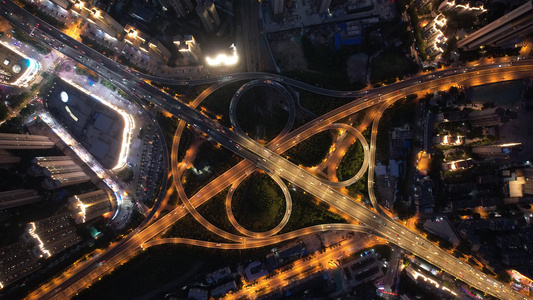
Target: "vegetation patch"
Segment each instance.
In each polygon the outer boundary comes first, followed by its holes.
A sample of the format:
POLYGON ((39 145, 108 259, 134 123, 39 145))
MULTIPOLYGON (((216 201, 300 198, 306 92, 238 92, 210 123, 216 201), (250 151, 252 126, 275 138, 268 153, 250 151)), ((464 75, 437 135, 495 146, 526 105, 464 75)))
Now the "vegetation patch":
POLYGON ((325 203, 317 200, 311 195, 306 192, 300 190, 296 187, 293 188, 295 189, 289 188, 292 200, 292 210, 290 218, 287 224, 281 232, 284 233, 311 226, 330 223, 347 223, 347 221, 338 215, 328 210, 329 206, 325 203))
POLYGON ((284 128, 288 120, 289 114, 287 101, 281 93, 271 87, 259 86, 250 89, 245 92, 240 99, 236 109, 237 120, 241 128, 253 138, 257 138, 263 140, 271 140, 277 136, 284 128))
POLYGON ((129 167, 126 167, 117 172, 117 177, 121 179, 122 181, 127 183, 131 181, 133 179, 134 175, 134 174, 133 170, 129 167))
POLYGON ((350 102, 354 99, 344 98, 337 98, 324 96, 320 95, 310 92, 302 90, 297 90, 300 94, 300 101, 301 105, 312 112, 318 116, 322 115, 350 102))
POLYGON ((47 23, 60 30, 66 29, 67 27, 65 23, 61 21, 57 18, 45 13, 33 4, 24 4, 24 9, 41 19, 47 23))
POLYGON ((362 145, 359 141, 357 141, 350 146, 348 150, 345 154, 340 163, 337 169, 337 176, 340 181, 348 180, 354 176, 359 170, 362 166, 364 159, 364 153, 362 145))
POLYGON ((331 135, 328 131, 324 131, 314 135, 301 142, 295 146, 291 148, 284 153, 289 156, 289 160, 296 164, 301 165, 308 167, 315 166, 324 160, 329 151, 332 144, 332 139, 331 135))
POLYGON ((111 82, 106 80, 102 80, 100 83, 104 86, 112 91, 115 91, 116 89, 116 88, 111 82))
POLYGON ((206 273, 228 266, 235 270, 236 264, 242 261, 254 260, 269 253, 269 249, 275 245, 262 248, 238 250, 219 250, 183 245, 159 245, 161 246, 150 247, 131 260, 115 269, 111 274, 103 277, 90 287, 84 290, 72 299, 78 300, 91 299, 136 299, 167 284, 172 283, 172 288, 162 289, 158 295, 149 297, 152 299, 163 299, 165 295, 171 291, 180 299, 187 299, 187 289, 183 290, 178 288, 193 282, 204 282, 206 273))
POLYGON ((233 196, 232 207, 236 220, 244 227, 249 230, 262 232, 270 230, 280 222, 285 212, 285 198, 279 186, 267 175, 261 172, 256 172, 243 181, 238 187, 233 196))
POLYGON ((22 30, 14 28, 12 32, 13 32, 13 37, 18 40, 24 43, 29 44, 34 47, 37 51, 38 52, 42 54, 47 54, 51 52, 50 48, 44 46, 24 32, 22 30))
POLYGON ((163 132, 164 138, 167 148, 170 154, 171 151, 173 139, 177 126, 178 122, 177 118, 173 117, 170 117, 165 115, 159 111, 158 111, 156 115, 156 120, 163 132))
POLYGON ((75 71, 77 75, 86 76, 91 80, 95 82, 98 82, 99 77, 98 76, 96 73, 87 69, 83 66, 81 64, 77 64, 75 67, 75 71))
POLYGON ((187 195, 191 196, 212 180, 221 175, 232 167, 237 164, 239 158, 230 151, 225 148, 217 146, 207 142, 205 142, 200 145, 194 161, 193 162, 194 169, 190 168, 184 173, 184 182, 185 180, 184 188, 187 195))
POLYGON ((243 81, 239 81, 237 82, 231 83, 215 91, 207 97, 206 97, 201 106, 206 108, 207 113, 212 115, 221 116, 218 122, 227 127, 230 127, 231 125, 229 118, 229 105, 235 93, 245 82, 243 81))
POLYGON ((418 66, 413 62, 408 59, 403 55, 401 51, 393 50, 387 50, 382 53, 373 60, 371 64, 371 74, 370 79, 372 83, 376 83, 381 82, 392 79, 398 78, 403 78, 406 74, 410 74, 418 72, 418 66))

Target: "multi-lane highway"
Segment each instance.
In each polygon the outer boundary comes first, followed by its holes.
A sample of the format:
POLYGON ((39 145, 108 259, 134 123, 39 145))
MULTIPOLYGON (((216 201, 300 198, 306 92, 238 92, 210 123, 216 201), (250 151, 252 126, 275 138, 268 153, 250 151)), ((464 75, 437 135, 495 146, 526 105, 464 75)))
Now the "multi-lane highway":
MULTIPOLYGON (((130 73, 119 65, 80 43, 63 35, 10 2, 0 4, 1 11, 16 11, 23 18, 11 18, 15 24, 26 30, 31 28, 29 24, 40 22, 40 32, 35 37, 42 40, 53 38, 52 44, 63 43, 62 52, 78 60, 104 77, 121 82, 121 88, 137 89, 138 94, 148 96, 154 104, 204 132, 219 143, 247 160, 226 173, 226 177, 213 191, 227 185, 243 176, 239 171, 248 170, 253 171, 258 166, 270 174, 275 174, 295 184, 349 216, 362 222, 375 233, 385 237, 391 242, 423 258, 447 272, 475 287, 499 298, 527 299, 506 286, 463 263, 418 235, 384 216, 366 208, 331 187, 326 183, 278 155, 293 145, 292 140, 300 141, 344 117, 369 107, 394 101, 408 94, 424 91, 439 90, 451 84, 464 84, 473 85, 506 80, 533 73, 533 64, 528 61, 513 62, 505 65, 490 64, 471 68, 458 68, 445 70, 405 80, 396 84, 365 92, 331 91, 279 76, 262 73, 245 73, 192 81, 175 81, 142 75, 145 79, 170 84, 196 84, 213 82, 219 84, 242 80, 262 79, 278 81, 320 94, 341 97, 352 97, 366 95, 365 99, 359 99, 330 112, 277 140, 271 148, 262 146, 247 137, 231 131, 186 105, 141 80, 140 74, 130 73)), ((194 208, 217 193, 201 189, 184 208, 179 207, 144 229, 134 231, 134 236, 114 247, 97 260, 65 281, 32 295, 38 298, 69 297, 80 289, 82 285, 114 267, 111 261, 118 263, 126 260, 140 251, 140 245, 153 237, 189 211, 194 214, 194 208)), ((222 236, 240 243, 263 245, 287 239, 291 234, 265 238, 242 237, 219 231, 222 236)), ((370 148, 369 181, 373 172, 377 126, 376 121, 372 128, 370 148)), ((358 230, 354 224, 321 225, 323 230, 358 230)), ((378 116, 388 107, 383 105, 378 116)), ((217 230, 207 225, 208 230, 217 230)), ((298 234, 304 234, 308 228, 298 234)))

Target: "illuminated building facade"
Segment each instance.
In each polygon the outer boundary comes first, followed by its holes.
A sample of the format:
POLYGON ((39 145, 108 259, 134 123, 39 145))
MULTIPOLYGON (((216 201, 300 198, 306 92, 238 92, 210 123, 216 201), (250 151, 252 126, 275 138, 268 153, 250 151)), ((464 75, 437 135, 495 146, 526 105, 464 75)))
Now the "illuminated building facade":
POLYGON ((209 14, 212 19, 215 26, 219 26, 220 24, 220 19, 216 10, 216 8, 212 0, 206 0, 204 4, 209 14))
POLYGON ((206 56, 206 61, 209 66, 230 66, 235 65, 238 61, 238 57, 236 49, 233 43, 230 47, 231 56, 224 53, 221 53, 214 57, 206 56))
POLYGON ((50 1, 64 9, 67 10, 72 6, 72 3, 66 0, 50 0, 50 1))
POLYGON ((472 147, 472 153, 484 158, 496 158, 505 159, 509 158, 510 154, 517 151, 521 150, 521 143, 505 143, 507 144, 491 145, 486 145, 476 146, 472 147))
POLYGON ((447 24, 447 20, 443 14, 439 14, 424 27, 422 35, 427 44, 426 51, 430 57, 435 58, 444 52, 444 48, 446 47, 446 43, 447 39, 444 34, 447 24))
POLYGON ((146 54, 156 61, 161 63, 165 63, 170 59, 171 53, 158 39, 152 38, 148 35, 144 33, 132 26, 128 24, 124 29, 126 33, 124 40, 127 44, 129 44, 135 48, 146 54))
POLYGON ((185 35, 183 36, 179 35, 175 36, 173 41, 182 55, 186 58, 190 64, 197 64, 200 62, 200 58, 202 53, 200 47, 196 42, 196 41, 192 35, 185 35))
MULTIPOLYGON (((50 93, 45 98, 50 114, 54 116, 54 121, 44 118, 45 122, 54 127, 59 123, 68 130, 69 134, 73 136, 83 149, 90 153, 91 160, 96 159, 106 169, 118 169, 126 165, 131 143, 133 137, 132 132, 135 127, 135 123, 133 117, 122 109, 82 87, 67 79, 57 80, 50 93)), ((68 138, 67 144, 74 144, 73 138, 68 138)), ((85 161, 84 157, 79 157, 85 161)))
POLYGON ((66 156, 50 156, 48 157, 37 157, 33 159, 34 166, 29 170, 30 174, 37 176, 48 176, 48 177, 59 174, 74 172, 79 172, 83 169, 71 159, 66 156))
POLYGON ((4 133, 0 133, 0 149, 46 149, 53 148, 54 144, 48 137, 44 136, 36 135, 16 134, 4 133))
POLYGON ((464 141, 464 137, 462 136, 442 135, 438 135, 433 138, 433 144, 437 144, 445 146, 457 146, 462 145, 464 141))
POLYGON ((82 171, 74 172, 62 173, 54 174, 42 181, 42 186, 48 189, 53 189, 73 185, 89 181, 90 177, 86 173, 82 171))
POLYGON ((2 192, 0 192, 0 210, 2 210, 27 204, 33 203, 42 200, 42 197, 38 194, 36 190, 28 189, 16 189, 18 190, 13 190, 2 192))
POLYGON ((454 0, 450 1, 446 0, 439 5, 438 10, 441 12, 454 12, 463 15, 474 16, 478 16, 487 11, 481 3, 477 6, 472 6, 467 2, 463 4, 458 1, 454 0))
POLYGON ((117 38, 124 32, 124 27, 105 12, 82 1, 77 0, 73 6, 70 11, 81 17, 94 25, 98 27, 105 33, 113 38, 117 38))
POLYGON ((471 158, 468 158, 464 159, 459 159, 459 160, 443 162, 442 167, 443 171, 455 171, 467 169, 473 166, 474 166, 474 162, 471 158))
POLYGON ((531 0, 498 19, 469 35, 465 38, 458 41, 458 48, 464 50, 475 50, 482 46, 493 47, 499 47, 514 43, 516 41, 524 37, 533 31, 533 3, 531 0))
POLYGON ((148 46, 149 46, 148 52, 149 56, 153 58, 155 60, 164 63, 168 62, 172 54, 171 53, 160 41, 155 38, 152 38, 149 42, 148 46))
POLYGON ((47 258, 68 248, 78 243, 82 240, 76 233, 76 229, 71 223, 70 213, 64 213, 41 220, 29 223, 26 228, 26 232, 22 237, 23 242, 32 243, 36 246, 33 251, 34 257, 42 257, 47 258))
POLYGON ((14 46, 2 41, 0 44, 0 84, 13 86, 24 87, 29 86, 29 83, 33 81, 39 73, 41 69, 40 63, 34 59, 30 58, 23 53, 17 50, 14 46))
POLYGON ((68 157, 64 156, 58 157, 39 157, 34 160, 35 165, 30 168, 29 173, 36 176, 40 176, 43 175, 48 177, 42 183, 45 188, 52 189, 77 184, 89 181, 90 177, 85 173, 81 167, 68 157))
POLYGON ((74 196, 69 199, 69 207, 74 213, 72 216, 77 224, 84 223, 91 220, 103 215, 111 211, 112 207, 108 194, 101 190, 91 192, 74 196))

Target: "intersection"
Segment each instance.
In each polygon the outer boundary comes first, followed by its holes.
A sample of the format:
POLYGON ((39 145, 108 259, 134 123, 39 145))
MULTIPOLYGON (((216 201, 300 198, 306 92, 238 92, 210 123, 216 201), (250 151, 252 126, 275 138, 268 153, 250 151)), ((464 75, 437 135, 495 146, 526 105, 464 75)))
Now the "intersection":
MULTIPOLYGON (((238 73, 234 75, 196 80, 176 80, 157 78, 129 72, 116 63, 104 57, 82 44, 61 35, 56 30, 41 22, 41 39, 45 34, 64 41, 65 46, 60 52, 77 59, 80 51, 85 50, 88 55, 79 61, 105 78, 111 79, 123 90, 128 91, 133 98, 139 100, 136 95, 131 95, 131 89, 136 87, 136 94, 148 96, 156 106, 167 111, 181 120, 178 129, 183 130, 186 123, 203 132, 220 144, 245 159, 234 167, 210 183, 189 199, 178 185, 178 192, 184 204, 149 225, 137 228, 124 240, 65 280, 42 288, 31 294, 30 298, 48 299, 55 298, 69 298, 94 280, 138 253, 146 247, 166 243, 179 243, 224 249, 238 249, 268 245, 309 233, 331 230, 346 230, 368 232, 384 237, 391 243, 409 251, 474 287, 499 298, 528 299, 496 280, 465 264, 416 233, 404 227, 383 214, 373 194, 373 183, 376 143, 379 119, 390 104, 410 94, 422 93, 441 90, 453 85, 479 85, 504 80, 510 80, 533 74, 533 62, 527 60, 501 65, 488 64, 472 68, 453 68, 411 78, 398 83, 367 91, 330 91, 280 76, 266 73, 238 73), (176 85, 214 83, 212 87, 204 91, 199 97, 203 99, 217 89, 229 83, 241 80, 270 80, 293 86, 323 95, 351 98, 362 97, 323 115, 301 127, 274 140, 264 147, 247 137, 232 131, 167 94, 146 83, 142 79, 176 85), (271 176, 278 176, 298 186, 364 225, 340 224, 325 224, 302 229, 282 235, 253 237, 230 234, 210 224, 197 213, 195 209, 216 194, 241 178, 243 174, 253 172, 258 167, 271 176), (336 121, 373 106, 380 106, 373 120, 370 141, 365 152, 365 159, 368 163, 368 179, 369 195, 374 208, 370 209, 338 191, 333 184, 318 178, 279 155, 297 143, 323 130, 328 130, 336 121), (189 212, 207 229, 235 243, 214 243, 184 239, 150 240, 189 212)), ((24 11, 7 1, 1 9, 24 11)), ((25 30, 30 28, 19 21, 20 27, 25 30)), ((176 161, 171 160, 171 166, 177 166, 176 161)), ((35 19, 32 15, 28 15, 27 20, 35 19)))

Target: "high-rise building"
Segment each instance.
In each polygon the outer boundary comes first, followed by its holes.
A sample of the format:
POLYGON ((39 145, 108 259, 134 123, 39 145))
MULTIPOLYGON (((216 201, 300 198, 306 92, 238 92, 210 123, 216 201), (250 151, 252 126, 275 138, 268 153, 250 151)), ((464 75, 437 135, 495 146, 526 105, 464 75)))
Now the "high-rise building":
POLYGON ((173 41, 176 45, 181 54, 188 60, 190 64, 197 64, 200 62, 200 58, 202 53, 200 47, 196 42, 196 41, 192 35, 187 35, 181 36, 179 35, 174 37, 173 41))
POLYGON ((82 239, 77 235, 75 226, 71 226, 70 213, 64 213, 37 221, 29 223, 26 228, 27 232, 22 237, 23 242, 34 243, 36 247, 33 252, 36 257, 43 257, 47 258, 68 248, 80 242, 82 239))
POLYGON ((220 19, 216 10, 216 8, 212 0, 206 0, 205 2, 205 6, 211 17, 215 26, 219 26, 220 24, 220 19))
POLYGON ((36 257, 32 253, 33 245, 19 242, 0 248, 0 289, 4 288, 9 285, 29 275, 40 268, 42 265, 36 257))
POLYGON ((114 38, 118 38, 120 34, 122 34, 125 28, 104 11, 96 7, 91 5, 90 3, 86 3, 80 0, 76 0, 70 11, 84 19, 88 21, 102 30, 107 35, 114 38))
POLYGON ((195 7, 192 0, 181 0, 184 6, 190 11, 194 10, 195 7))
POLYGON ((42 198, 37 192, 36 190, 28 189, 16 189, 18 190, 13 190, 2 192, 0 192, 0 210, 6 209, 23 205, 40 201, 42 198))
POLYGON ((0 44, 0 84, 23 87, 27 87, 31 81, 33 81, 41 70, 41 66, 39 62, 23 53, 8 43, 2 41, 0 44))
POLYGON ((36 157, 31 161, 35 164, 29 169, 29 173, 35 176, 50 176, 58 174, 68 173, 73 172, 79 172, 83 169, 71 159, 67 156, 49 156, 47 157, 36 157))
POLYGON ((211 32, 213 31, 215 27, 214 24, 213 20, 204 4, 198 4, 196 7, 196 11, 206 31, 211 32))
POLYGON ((283 13, 284 7, 284 0, 271 0, 272 8, 274 16, 275 15, 282 13, 283 13))
POLYGON ((60 156, 56 157, 38 157, 33 160, 34 164, 29 170, 29 173, 36 176, 47 176, 42 183, 45 188, 52 189, 73 185, 89 181, 90 177, 85 173, 81 167, 68 157, 64 156, 60 156))
POLYGON ((90 180, 90 178, 83 170, 78 172, 73 172, 56 174, 52 175, 48 178, 44 179, 42 183, 43 187, 49 189, 53 189, 73 185, 86 182, 90 180))
POLYGON ((69 9, 72 5, 72 3, 66 0, 52 0, 50 1, 57 5, 61 7, 66 10, 70 10, 69 9))
POLYGON ((53 148, 54 144, 48 137, 44 136, 36 135, 16 134, 4 133, 0 133, 0 149, 44 149, 53 148))
POLYGON ((505 113, 505 109, 497 107, 495 108, 491 108, 480 110, 474 111, 469 113, 469 119, 472 127, 484 127, 495 126, 500 125, 509 121, 509 117, 505 113))
POLYGON ((143 32, 128 24, 127 24, 124 29, 126 33, 124 41, 140 51, 146 54, 151 58, 156 61, 161 63, 165 63, 170 59, 171 53, 158 39, 152 38, 147 34, 143 32))
POLYGON ((507 144, 491 145, 486 145, 476 146, 472 147, 472 153, 484 158, 498 158, 505 159, 509 157, 511 153, 518 152, 522 148, 521 143, 505 143, 507 144))
POLYGON ((320 0, 319 5, 318 13, 323 13, 327 11, 329 8, 331 4, 331 0, 320 0))
POLYGON ((167 0, 168 3, 170 7, 172 7, 176 13, 178 17, 183 17, 188 14, 190 10, 186 8, 180 0, 167 0))
POLYGON ((158 39, 154 38, 151 38, 149 42, 149 55, 155 59, 157 61, 164 63, 168 62, 172 54, 158 39))
POLYGON ((530 0, 524 4, 498 19, 469 35, 466 38, 459 40, 457 44, 460 49, 465 50, 473 50, 477 49, 481 46, 496 47, 507 45, 525 36, 533 31, 533 2, 530 0))
POLYGON ((13 155, 8 152, 8 151, 0 149, 0 165, 15 164, 21 161, 21 158, 13 155))
POLYGON ((82 223, 94 219, 107 213, 111 211, 112 207, 108 194, 101 190, 91 192, 74 196, 69 199, 69 208, 75 212, 72 216, 77 224, 82 223))

